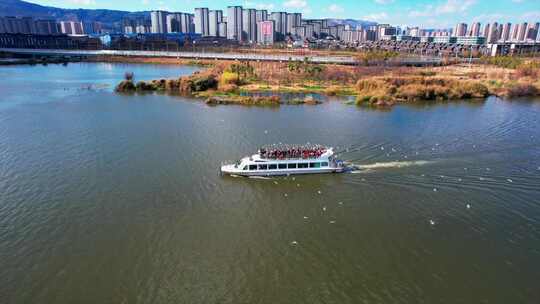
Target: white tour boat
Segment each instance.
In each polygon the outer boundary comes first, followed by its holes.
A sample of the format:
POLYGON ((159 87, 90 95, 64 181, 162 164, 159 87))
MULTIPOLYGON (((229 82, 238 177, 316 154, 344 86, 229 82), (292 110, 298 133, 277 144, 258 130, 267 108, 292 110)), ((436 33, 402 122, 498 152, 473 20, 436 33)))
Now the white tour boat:
POLYGON ((221 174, 244 176, 276 176, 306 174, 331 173, 342 173, 345 169, 343 162, 335 159, 333 148, 329 148, 317 145, 309 145, 305 146, 272 146, 261 148, 257 154, 242 159, 234 164, 221 166, 221 174))

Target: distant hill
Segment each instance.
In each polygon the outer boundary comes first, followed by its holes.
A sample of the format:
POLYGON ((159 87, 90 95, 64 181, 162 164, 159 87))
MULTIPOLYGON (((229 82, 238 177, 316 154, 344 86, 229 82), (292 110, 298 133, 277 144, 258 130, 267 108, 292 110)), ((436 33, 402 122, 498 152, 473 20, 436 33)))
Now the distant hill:
POLYGON ((362 20, 348 19, 330 19, 329 22, 334 25, 349 25, 352 27, 364 26, 377 25, 377 23, 375 22, 362 20))
MULTIPOLYGON (((115 10, 99 9, 67 9, 45 6, 19 0, 0 0, 0 16, 30 16, 36 18, 52 18, 58 20, 85 21, 95 21, 103 23, 104 25, 111 26, 115 23, 120 22, 123 18, 128 17, 149 16, 149 12, 132 12, 115 10)), ((347 24, 355 27, 361 25, 372 25, 377 23, 362 20, 344 19, 330 19, 330 24, 347 24)))
POLYGON ((116 22, 120 22, 124 17, 149 16, 149 12, 131 12, 114 10, 100 9, 65 9, 40 5, 18 0, 0 0, 0 16, 30 16, 36 18, 51 18, 59 20, 86 21, 95 21, 100 22, 106 25, 111 25, 116 22))

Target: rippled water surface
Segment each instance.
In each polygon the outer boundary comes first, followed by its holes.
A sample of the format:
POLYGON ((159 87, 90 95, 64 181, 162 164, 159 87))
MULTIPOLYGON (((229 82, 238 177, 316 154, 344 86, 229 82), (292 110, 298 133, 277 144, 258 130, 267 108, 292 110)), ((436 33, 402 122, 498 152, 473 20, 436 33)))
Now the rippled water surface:
POLYGON ((386 111, 357 108, 332 99, 320 106, 284 106, 277 108, 227 106, 209 107, 194 99, 156 95, 126 96, 113 94, 112 86, 129 70, 140 80, 191 73, 196 68, 147 65, 73 64, 67 65, 0 67, 0 298, 2 303, 540 303, 540 101, 531 99, 507 101, 492 98, 484 102, 402 106, 386 111), (219 163, 247 155, 264 143, 293 143, 312 142, 334 146, 345 152, 340 156, 362 169, 349 174, 263 179, 234 178, 218 176, 219 163))

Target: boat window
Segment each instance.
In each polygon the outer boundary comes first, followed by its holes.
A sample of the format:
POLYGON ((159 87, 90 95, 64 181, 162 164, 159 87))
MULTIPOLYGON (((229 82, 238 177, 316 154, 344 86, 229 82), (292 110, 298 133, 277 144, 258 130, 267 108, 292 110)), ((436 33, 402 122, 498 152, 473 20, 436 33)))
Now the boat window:
POLYGON ((299 163, 298 166, 298 168, 308 168, 309 164, 307 163, 299 163))
POLYGON ((290 164, 292 163, 288 164, 288 169, 296 169, 297 168, 297 164, 293 163, 295 164, 290 164))
POLYGON ((268 165, 264 164, 265 165, 258 165, 258 169, 261 170, 267 170, 268 169, 268 165))
POLYGON ((250 165, 249 168, 250 171, 257 170, 257 165, 250 165))
POLYGON ((327 162, 322 162, 322 165, 320 166, 324 167, 328 167, 329 165, 329 163, 327 162))
POLYGON ((244 166, 242 170, 245 171, 249 170, 248 169, 248 166, 246 166, 248 165, 244 166))
POLYGON ((279 164, 279 169, 286 169, 287 168, 287 164, 279 164))
POLYGON ((309 164, 310 168, 319 168, 321 167, 321 163, 317 163, 319 162, 315 163, 311 163, 309 164))
POLYGON ((269 167, 270 170, 276 170, 277 168, 277 164, 270 164, 269 167))

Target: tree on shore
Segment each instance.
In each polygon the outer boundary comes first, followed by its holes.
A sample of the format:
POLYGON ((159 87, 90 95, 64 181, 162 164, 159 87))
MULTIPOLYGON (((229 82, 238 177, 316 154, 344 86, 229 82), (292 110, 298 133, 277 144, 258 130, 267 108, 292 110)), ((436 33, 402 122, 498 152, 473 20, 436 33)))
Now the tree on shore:
POLYGON ((249 77, 253 77, 254 75, 254 70, 253 66, 250 65, 249 61, 245 62, 241 62, 238 64, 232 64, 228 69, 228 71, 237 75, 238 82, 240 82, 240 83, 244 81, 249 77))
POLYGON ((124 80, 129 81, 133 81, 134 79, 134 73, 132 72, 125 72, 124 76, 124 80))

